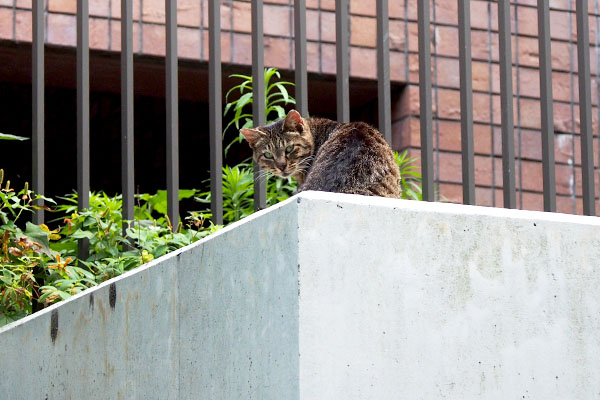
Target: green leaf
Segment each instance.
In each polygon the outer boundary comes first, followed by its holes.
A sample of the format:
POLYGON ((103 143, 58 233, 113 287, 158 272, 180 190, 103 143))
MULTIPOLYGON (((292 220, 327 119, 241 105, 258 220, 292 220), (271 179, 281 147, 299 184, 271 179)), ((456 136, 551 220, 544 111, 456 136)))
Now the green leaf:
POLYGON ((30 222, 27 222, 26 225, 25 235, 29 237, 33 241, 38 243, 42 246, 41 251, 49 257, 54 258, 55 252, 50 249, 49 238, 49 234, 40 228, 41 227, 30 222))
POLYGON ((29 140, 29 138, 13 135, 0 133, 0 140, 4 140, 23 141, 29 140))

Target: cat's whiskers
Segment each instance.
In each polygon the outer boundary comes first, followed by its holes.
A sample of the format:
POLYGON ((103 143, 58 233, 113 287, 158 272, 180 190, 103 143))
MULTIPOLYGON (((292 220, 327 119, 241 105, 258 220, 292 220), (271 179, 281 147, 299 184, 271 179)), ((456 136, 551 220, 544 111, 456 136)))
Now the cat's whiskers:
POLYGON ((261 169, 258 175, 258 176, 255 177, 255 182, 263 182, 267 180, 271 175, 273 175, 270 171, 262 169, 261 169))

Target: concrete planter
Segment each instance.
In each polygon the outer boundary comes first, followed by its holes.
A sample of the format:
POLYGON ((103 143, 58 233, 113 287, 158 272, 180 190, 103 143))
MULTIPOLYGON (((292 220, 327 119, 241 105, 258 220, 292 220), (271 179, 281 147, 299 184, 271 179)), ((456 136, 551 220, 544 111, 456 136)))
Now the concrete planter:
POLYGON ((229 227, 208 238, 0 330, 0 398, 51 398, 360 399, 418 399, 597 398, 600 394, 600 269, 600 222, 599 218, 307 192, 229 227))

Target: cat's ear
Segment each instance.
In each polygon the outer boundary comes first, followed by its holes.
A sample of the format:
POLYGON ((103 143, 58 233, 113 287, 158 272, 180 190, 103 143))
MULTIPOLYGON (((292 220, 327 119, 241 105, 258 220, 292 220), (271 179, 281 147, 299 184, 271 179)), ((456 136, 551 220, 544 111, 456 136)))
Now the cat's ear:
POLYGON ((251 148, 255 148, 254 147, 258 141, 264 134, 264 133, 256 129, 252 129, 244 128, 239 130, 248 142, 251 148))
POLYGON ((285 118, 284 124, 287 129, 296 131, 301 133, 304 129, 304 121, 301 115, 295 109, 290 110, 285 118))

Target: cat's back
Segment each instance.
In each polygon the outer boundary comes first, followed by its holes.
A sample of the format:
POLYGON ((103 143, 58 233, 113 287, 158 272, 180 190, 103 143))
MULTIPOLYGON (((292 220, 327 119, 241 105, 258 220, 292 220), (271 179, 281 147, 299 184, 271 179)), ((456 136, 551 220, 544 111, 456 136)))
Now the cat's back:
POLYGON ((400 175, 392 150, 379 131, 364 122, 341 123, 325 120, 321 120, 316 128, 322 130, 316 135, 322 143, 316 151, 315 159, 301 190, 317 190, 389 197, 400 197, 399 181, 400 175))

